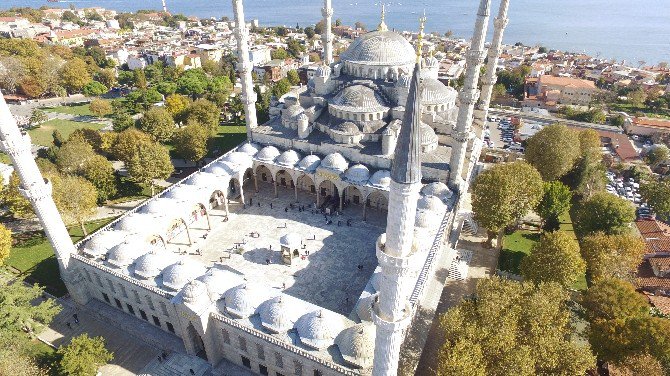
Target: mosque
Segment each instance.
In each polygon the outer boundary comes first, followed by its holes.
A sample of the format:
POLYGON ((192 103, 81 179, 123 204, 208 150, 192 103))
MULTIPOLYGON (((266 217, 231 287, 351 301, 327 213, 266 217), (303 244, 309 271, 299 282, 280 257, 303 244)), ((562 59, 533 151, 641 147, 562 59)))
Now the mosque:
POLYGON ((261 375, 397 375, 400 349, 440 254, 452 251, 446 241, 452 231, 459 231, 454 217, 461 191, 466 190, 482 143, 473 130, 474 117, 485 118, 507 15, 508 0, 501 1, 481 97, 477 89, 490 11, 490 0, 481 0, 467 65, 465 85, 460 94, 437 80, 438 60, 420 55, 424 21, 414 47, 405 37, 388 29, 383 16, 376 30, 360 36, 335 62, 333 49, 331 0, 324 0, 324 62, 303 93, 288 97, 274 109, 269 123, 257 125, 248 49, 248 30, 245 25, 242 0, 233 0, 243 101, 247 123, 247 141, 73 246, 51 196, 51 185, 40 174, 30 152, 30 138, 19 131, 4 101, 0 100, 0 145, 10 156, 22 181, 22 193, 30 200, 56 252, 61 274, 73 299, 82 306, 98 300, 157 327, 183 343, 183 352, 206 359, 215 370, 224 359, 261 375))

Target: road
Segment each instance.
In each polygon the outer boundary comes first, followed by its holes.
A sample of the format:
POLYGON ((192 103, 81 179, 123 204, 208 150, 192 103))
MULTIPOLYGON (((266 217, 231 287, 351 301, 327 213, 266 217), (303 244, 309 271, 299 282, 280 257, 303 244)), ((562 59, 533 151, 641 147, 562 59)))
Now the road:
POLYGON ((568 120, 551 116, 546 116, 532 113, 492 108, 488 111, 490 115, 507 117, 512 116, 518 116, 525 120, 545 125, 560 122, 572 127, 586 128, 617 133, 623 133, 623 129, 614 126, 568 120))

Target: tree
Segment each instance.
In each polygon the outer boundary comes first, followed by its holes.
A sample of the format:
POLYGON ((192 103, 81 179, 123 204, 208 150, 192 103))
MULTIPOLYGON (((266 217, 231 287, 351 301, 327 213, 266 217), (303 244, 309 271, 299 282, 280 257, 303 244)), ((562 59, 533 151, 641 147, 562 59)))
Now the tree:
POLYGON ((273 59, 277 59, 284 60, 288 58, 289 57, 288 53, 284 48, 280 47, 271 51, 271 58, 273 59))
POLYGON ((114 358, 113 354, 106 349, 105 345, 105 341, 103 337, 96 337, 90 338, 86 333, 73 338, 67 346, 63 346, 58 350, 58 354, 62 357, 59 363, 60 370, 63 374, 73 376, 94 376, 100 367, 106 364, 114 358))
POLYGON ((183 94, 195 98, 204 94, 208 84, 208 80, 204 71, 199 68, 191 69, 183 73, 177 81, 177 93, 183 94))
POLYGON ((2 224, 0 224, 0 266, 4 265, 4 260, 9 256, 12 244, 11 231, 2 224))
POLYGON ((187 123, 192 122, 200 125, 207 129, 210 133, 212 135, 216 133, 220 122, 220 111, 214 103, 204 99, 198 99, 189 105, 185 113, 186 121, 187 123))
POLYGON ((192 123, 187 126, 178 130, 175 135, 174 141, 176 153, 184 159, 195 162, 199 161, 207 155, 207 144, 210 134, 205 128, 197 124, 192 123))
POLYGON ((96 116, 101 117, 111 114, 113 111, 113 109, 110 101, 102 99, 97 98, 93 99, 89 105, 90 111, 96 115, 96 116))
POLYGON ((521 161, 512 163, 497 165, 485 171, 476 178, 473 187, 473 200, 472 205, 476 221, 489 230, 489 242, 493 239, 494 234, 498 234, 498 247, 502 247, 502 235, 505 227, 520 219, 536 206, 542 197, 543 187, 540 175, 533 167, 526 163, 521 161))
POLYGON ((287 78, 283 78, 276 83, 275 83, 273 87, 272 88, 272 95, 276 97, 276 98, 280 98, 291 90, 291 84, 287 78))
POLYGON ((21 182, 15 170, 10 176, 8 184, 4 186, 0 195, 0 202, 7 208, 14 218, 21 219, 25 219, 34 217, 34 213, 31 204, 26 198, 22 196, 19 190, 21 182))
POLYGON ((151 137, 147 134, 137 129, 129 128, 118 135, 111 148, 112 154, 118 159, 128 164, 138 150, 148 144, 152 143, 151 137))
POLYGON ((34 109, 31 114, 29 121, 31 126, 36 127, 49 120, 47 113, 43 111, 38 109, 34 109))
POLYGON ((86 84, 83 88, 83 94, 90 97, 103 95, 104 94, 108 92, 108 88, 104 85, 101 83, 97 81, 90 81, 90 82, 86 84))
POLYGON ((650 166, 653 169, 661 163, 665 162, 670 156, 670 151, 666 145, 660 145, 653 148, 649 151, 645 157, 645 160, 650 166))
POLYGON ((65 63, 61 70, 60 76, 61 78, 61 85, 70 93, 77 93, 81 91, 83 87, 91 81, 91 77, 88 71, 86 63, 81 58, 75 57, 65 63))
POLYGON ((357 21, 355 24, 355 29, 360 30, 367 30, 366 26, 363 22, 357 21))
POLYGON ((570 209, 572 197, 569 187, 558 181, 554 181, 552 182, 545 182, 543 188, 544 191, 543 196, 538 205, 536 211, 545 222, 545 223, 550 222, 556 224, 560 215, 561 215, 570 209))
POLYGON ((641 354, 639 355, 634 355, 626 357, 622 361, 616 362, 616 367, 617 375, 624 376, 635 376, 639 375, 652 376, 661 376, 665 375, 664 369, 660 362, 656 358, 649 354, 641 354))
POLYGON ((10 332, 18 334, 26 330, 30 332, 39 331, 44 325, 48 325, 55 316, 60 312, 61 308, 51 299, 44 299, 38 304, 32 304, 33 301, 43 296, 43 288, 36 284, 30 287, 25 286, 22 281, 18 280, 4 285, 0 292, 0 322, 0 332, 10 332))
POLYGON ((577 217, 574 223, 578 229, 580 234, 585 235, 601 231, 607 234, 614 234, 623 232, 626 228, 635 218, 635 210, 632 204, 628 201, 606 192, 597 192, 591 197, 583 202, 577 212, 577 217))
POLYGON ((16 92, 19 87, 21 82, 25 79, 28 73, 24 63, 21 59, 15 56, 0 56, 0 65, 4 69, 0 69, 0 87, 6 92, 12 93, 16 92))
POLYGON ((543 233, 539 242, 532 247, 531 254, 525 257, 521 263, 521 272, 524 278, 535 283, 550 282, 554 282, 559 284, 566 288, 570 286, 576 281, 579 276, 584 275, 586 269, 586 265, 580 254, 579 245, 567 232, 558 232, 543 233))
POLYGON ((68 174, 79 174, 83 173, 87 163, 96 155, 91 145, 81 138, 75 138, 65 143, 56 153, 56 160, 55 162, 61 172, 68 174))
POLYGON ((665 218, 670 218, 670 180, 652 180, 652 181, 642 184, 640 192, 644 200, 651 206, 658 216, 665 218))
POLYGON ((154 188, 154 179, 166 179, 172 174, 174 168, 171 162, 168 150, 158 143, 151 142, 139 148, 135 152, 127 165, 127 169, 131 180, 139 184, 149 185, 151 188, 151 195, 155 195, 154 188))
POLYGON ((98 195, 97 202, 102 203, 117 193, 116 180, 113 166, 110 161, 100 155, 96 155, 86 163, 83 173, 83 176, 95 186, 98 195))
POLYGON ((172 94, 167 97, 165 101, 165 107, 168 112, 172 115, 175 120, 179 119, 184 112, 188 106, 190 102, 189 98, 183 95, 176 94, 172 94))
POLYGON ((61 20, 65 22, 77 23, 81 22, 80 18, 76 15, 70 10, 65 10, 61 16, 61 20))
POLYGON ((576 334, 571 324, 570 312, 567 308, 568 295, 558 284, 546 283, 537 285, 493 278, 481 280, 472 298, 464 300, 440 318, 440 327, 444 335, 444 342, 438 355, 438 375, 576 375, 583 375, 589 369, 595 366, 595 359, 588 347, 572 341, 570 337, 576 334))
POLYGON ((135 125, 135 121, 132 116, 125 112, 121 112, 114 115, 112 122, 112 127, 115 132, 121 132, 125 130, 134 126, 135 125))
POLYGON ((89 235, 84 225, 88 219, 96 213, 98 194, 94 185, 84 178, 78 176, 62 175, 58 179, 54 179, 53 197, 57 207, 67 223, 75 223, 79 225, 84 235, 89 235))
POLYGON ((628 93, 627 98, 628 98, 628 102, 633 106, 637 108, 642 108, 647 98, 647 95, 644 90, 640 89, 638 89, 628 93))
POLYGON ((493 86, 491 101, 504 97, 507 92, 506 87, 502 84, 495 84, 494 88, 493 86))
POLYGON ((526 160, 538 170, 545 181, 555 180, 563 176, 573 167, 579 156, 579 150, 580 144, 576 133, 565 126, 561 124, 554 124, 545 127, 533 136, 527 140, 527 145, 525 151, 526 160))
POLYGON ((305 34, 308 39, 312 39, 315 35, 316 34, 314 28, 310 26, 311 27, 306 27, 304 31, 305 34))
POLYGON ((604 277, 628 278, 636 271, 646 251, 644 242, 639 236, 629 234, 611 235, 607 235, 603 233, 597 233, 583 238, 581 244, 582 257, 587 261, 587 269, 592 280, 596 281, 604 277))
POLYGON ((170 140, 175 131, 175 124, 172 116, 166 109, 159 107, 154 107, 145 113, 139 123, 139 129, 152 136, 155 141, 161 142, 165 142, 170 140))
POLYGON ((299 84, 300 82, 300 78, 298 72, 295 70, 291 70, 287 72, 287 78, 290 83, 290 84, 294 86, 299 84))
POLYGON ((579 141, 580 153, 581 157, 584 158, 590 157, 599 162, 601 158, 602 153, 601 148, 601 142, 599 133, 593 129, 587 129, 579 131, 578 136, 579 141))
POLYGON ((298 58, 305 52, 305 46, 301 44, 298 40, 294 39, 290 39, 287 43, 287 52, 291 57, 298 58))
POLYGON ((105 68, 107 69, 102 69, 95 74, 95 80, 103 85, 108 88, 111 88, 117 85, 117 80, 116 75, 114 69, 110 68, 105 68))
POLYGON ((630 283, 617 278, 607 277, 599 280, 588 289, 583 295, 581 303, 585 309, 586 317, 589 322, 594 322, 601 320, 626 319, 630 317, 649 315, 649 304, 644 296, 635 291, 635 289, 630 283))

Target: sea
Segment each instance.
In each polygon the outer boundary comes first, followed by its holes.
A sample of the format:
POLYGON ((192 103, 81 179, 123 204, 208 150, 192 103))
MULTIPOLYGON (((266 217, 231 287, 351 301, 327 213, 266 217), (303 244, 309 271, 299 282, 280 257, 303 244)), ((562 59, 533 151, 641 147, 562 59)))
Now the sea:
MULTIPOLYGON (((670 62, 670 0, 510 0, 509 22, 504 39, 505 43, 520 42, 527 45, 540 45, 569 52, 584 52, 593 56, 621 61, 634 65, 670 62)), ((425 12, 427 18, 426 31, 444 33, 450 30, 454 36, 469 39, 472 34, 479 0, 401 0, 385 2, 387 11, 386 22, 389 27, 398 30, 418 30, 419 17, 425 12)), ((318 22, 323 1, 319 0, 244 0, 246 18, 258 19, 262 26, 306 26, 318 22)), ((161 0, 65 0, 54 4, 45 0, 0 0, 0 10, 15 6, 90 7, 97 6, 120 11, 135 11, 139 9, 161 9, 161 0)), ((375 28, 379 22, 381 2, 373 0, 333 0, 334 18, 340 18, 344 24, 352 25, 357 21, 363 22, 368 28, 375 28)), ((166 0, 169 12, 202 17, 232 17, 232 0, 166 0)), ((500 0, 493 0, 491 23, 497 11, 500 0)))

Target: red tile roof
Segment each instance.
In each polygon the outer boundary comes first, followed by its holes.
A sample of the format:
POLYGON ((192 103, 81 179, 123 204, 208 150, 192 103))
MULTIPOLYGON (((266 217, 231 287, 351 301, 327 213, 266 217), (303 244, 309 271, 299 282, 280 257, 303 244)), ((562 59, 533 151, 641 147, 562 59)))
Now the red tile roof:
POLYGON ((640 265, 638 269, 637 275, 635 279, 635 286, 646 291, 655 292, 660 290, 665 291, 670 291, 670 278, 664 278, 658 277, 654 274, 649 260, 645 260, 640 265))
POLYGON ((670 297, 659 295, 647 295, 647 297, 652 305, 660 310, 662 313, 667 315, 670 314, 670 297))
POLYGON ((670 128, 670 120, 666 120, 657 118, 639 117, 635 117, 632 122, 636 125, 644 127, 665 128, 670 128))
POLYGON ((576 78, 568 77, 563 77, 547 75, 541 75, 540 80, 541 84, 546 85, 562 86, 567 87, 567 86, 579 88, 591 89, 595 90, 596 88, 595 84, 591 81, 576 78))
POLYGON ((646 245, 646 252, 651 254, 656 253, 670 253, 670 226, 655 220, 640 220, 635 222, 636 225, 646 245))
POLYGON ((602 131, 598 130, 600 137, 609 139, 612 147, 619 158, 624 161, 634 160, 639 158, 639 153, 635 149, 633 145, 627 135, 606 131, 602 131))

